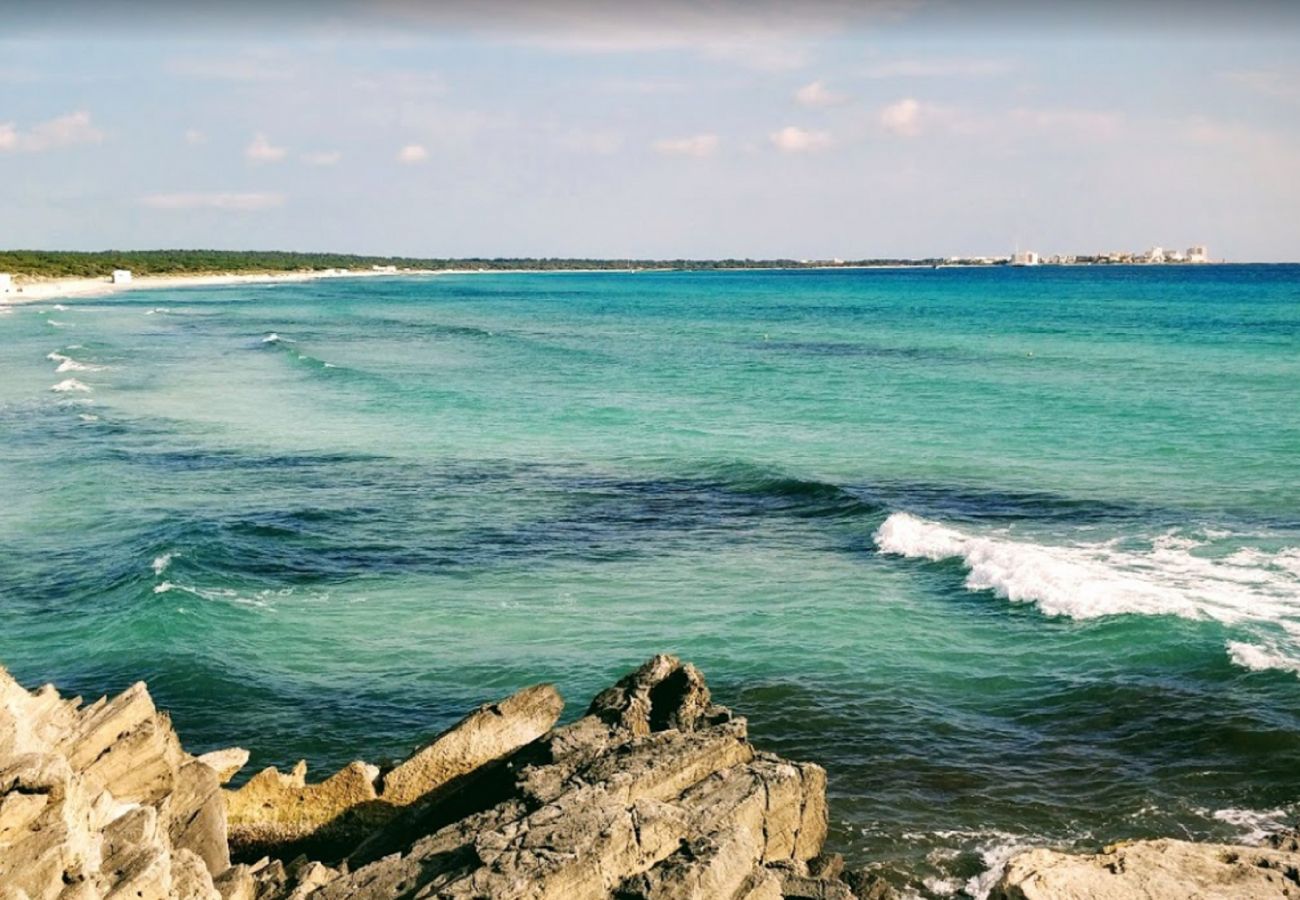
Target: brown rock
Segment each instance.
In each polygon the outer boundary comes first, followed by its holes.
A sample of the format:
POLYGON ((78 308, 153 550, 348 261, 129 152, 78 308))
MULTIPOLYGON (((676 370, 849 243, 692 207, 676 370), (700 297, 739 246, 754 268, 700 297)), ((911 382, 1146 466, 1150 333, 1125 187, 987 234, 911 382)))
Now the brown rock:
POLYGON ((1139 897, 1149 900, 1224 900, 1284 898, 1292 900, 1300 895, 1300 854, 1264 847, 1254 848, 1163 839, 1125 843, 1105 849, 1101 854, 1078 855, 1043 849, 1030 850, 1014 857, 992 893, 993 900, 1061 900, 1086 897, 1092 900, 1128 900, 1139 897))
POLYGON ((638 736, 668 729, 692 731, 700 724, 713 724, 712 720, 725 716, 726 709, 712 705, 709 691, 703 677, 695 667, 672 656, 660 654, 593 699, 587 714, 638 736))
POLYGON ((237 747, 232 747, 199 755, 198 760, 213 769, 216 774, 220 784, 225 784, 247 764, 250 754, 248 750, 237 747))
POLYGON ((553 685, 542 684, 521 691, 497 703, 482 706, 450 729, 439 735, 386 775, 383 780, 382 800, 397 806, 408 805, 452 780, 511 753, 549 731, 558 719, 563 707, 563 700, 553 685))

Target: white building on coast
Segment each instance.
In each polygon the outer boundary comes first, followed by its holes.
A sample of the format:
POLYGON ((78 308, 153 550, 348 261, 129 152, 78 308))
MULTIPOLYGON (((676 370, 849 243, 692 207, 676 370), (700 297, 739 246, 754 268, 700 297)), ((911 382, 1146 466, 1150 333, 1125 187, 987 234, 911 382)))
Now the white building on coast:
POLYGON ((1203 245, 1195 245, 1187 250, 1186 257, 1187 262, 1192 263, 1208 263, 1209 257, 1207 247, 1203 245))
POLYGON ((1016 250, 1011 259, 1011 265, 1016 266, 1035 266, 1040 264, 1040 259, 1039 254, 1033 251, 1028 251, 1016 250))
POLYGON ((132 280, 132 274, 131 270, 121 269, 117 269, 112 271, 111 282, 116 285, 121 284, 129 284, 132 280))

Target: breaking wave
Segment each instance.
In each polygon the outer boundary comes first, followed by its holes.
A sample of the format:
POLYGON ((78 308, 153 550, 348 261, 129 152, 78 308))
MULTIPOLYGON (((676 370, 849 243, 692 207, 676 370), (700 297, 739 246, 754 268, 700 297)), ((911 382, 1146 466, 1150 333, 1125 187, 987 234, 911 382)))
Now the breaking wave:
POLYGON ((90 392, 91 388, 83 383, 74 378, 68 378, 54 385, 49 390, 62 393, 75 392, 90 392))
POLYGON ((1012 539, 1005 533, 973 534, 906 513, 892 513, 874 534, 876 544, 881 553, 935 561, 958 560, 967 571, 965 585, 969 591, 987 590, 1007 600, 1034 604, 1045 614, 1082 620, 1115 615, 1175 616, 1193 620, 1212 620, 1228 625, 1265 625, 1283 630, 1280 635, 1251 635, 1263 644, 1230 641, 1226 648, 1233 663, 1251 670, 1276 669, 1300 674, 1300 577, 1296 573, 1297 548, 1286 548, 1273 553, 1250 547, 1219 557, 1198 553, 1208 542, 1165 532, 1138 550, 1118 540, 1055 546, 1012 539))

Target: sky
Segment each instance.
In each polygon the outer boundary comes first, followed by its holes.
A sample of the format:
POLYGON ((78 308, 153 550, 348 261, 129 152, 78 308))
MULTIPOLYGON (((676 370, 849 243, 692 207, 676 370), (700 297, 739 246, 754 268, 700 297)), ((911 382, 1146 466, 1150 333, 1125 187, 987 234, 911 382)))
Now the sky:
POLYGON ((1235 261, 1300 260, 1300 3, 1082 2, 1069 5, 910 0, 567 2, 507 0, 429 3, 406 0, 228 1, 213 12, 143 0, 0 0, 0 248, 89 249, 183 247, 304 250, 443 257, 471 256, 875 258, 1005 254, 1016 248, 1068 254, 1208 244, 1212 255, 1235 261))

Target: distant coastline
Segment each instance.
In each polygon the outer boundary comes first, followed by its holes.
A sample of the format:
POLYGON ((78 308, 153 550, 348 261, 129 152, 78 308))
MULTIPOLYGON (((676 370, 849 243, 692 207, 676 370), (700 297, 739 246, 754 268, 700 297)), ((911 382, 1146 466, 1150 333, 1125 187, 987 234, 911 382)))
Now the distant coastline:
MULTIPOLYGON (((992 268, 1022 266, 1013 256, 843 260, 735 259, 453 258, 434 259, 256 251, 156 251, 0 251, 0 305, 67 298, 100 296, 130 290, 307 281, 322 278, 503 273, 778 270, 992 268), (130 273, 124 282, 113 279, 115 269, 130 273)), ((1034 267, 1196 265, 1200 263, 1171 261, 1154 263, 1128 258, 1072 257, 1067 260, 1047 259, 1030 264, 1034 267)))

